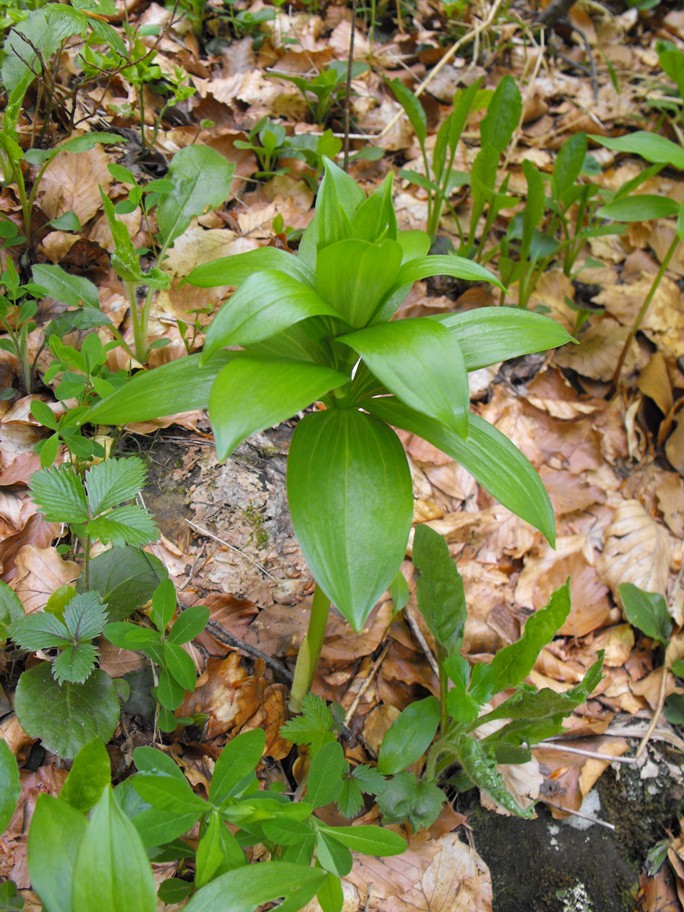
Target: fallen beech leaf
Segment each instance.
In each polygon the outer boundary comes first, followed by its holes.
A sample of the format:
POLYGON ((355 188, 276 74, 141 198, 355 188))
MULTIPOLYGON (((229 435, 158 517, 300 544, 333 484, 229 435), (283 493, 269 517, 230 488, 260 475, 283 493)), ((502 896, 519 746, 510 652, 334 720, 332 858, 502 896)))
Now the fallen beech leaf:
POLYGON ((678 419, 675 425, 675 428, 668 438, 665 444, 665 453, 670 464, 678 471, 681 476, 684 476, 684 413, 680 410, 678 414, 678 419))
POLYGON ((254 663, 234 652, 225 659, 209 658, 205 671, 198 680, 196 690, 186 696, 178 712, 182 716, 207 715, 206 736, 209 741, 221 734, 240 729, 259 710, 266 686, 263 676, 263 661, 258 660, 254 663))
POLYGON ((53 592, 64 585, 73 583, 79 577, 81 568, 76 562, 63 560, 55 548, 49 547, 43 548, 25 544, 17 553, 16 562, 16 575, 12 587, 21 600, 27 614, 43 609, 53 592))
POLYGON ((2 570, 2 577, 5 582, 10 582, 17 574, 16 558, 20 550, 27 545, 33 545, 39 548, 47 548, 50 544, 59 534, 60 528, 59 524, 53 523, 48 523, 40 513, 33 513, 17 533, 9 535, 0 542, 0 566, 2 570))
MULTIPOLYGON (((580 338, 580 346, 567 346, 555 353, 554 358, 556 364, 576 371, 582 375, 597 380, 607 381, 611 379, 628 333, 628 327, 619 325, 615 320, 605 318, 591 323, 588 329, 580 338)), ((632 372, 640 362, 639 346, 631 345, 623 370, 627 374, 632 372)))
POLYGON ((643 394, 653 400, 663 414, 667 416, 673 404, 673 395, 667 371, 665 359, 661 352, 655 352, 646 366, 642 371, 638 379, 637 386, 643 394))
POLYGON ((607 584, 617 599, 619 584, 629 582, 646 591, 664 593, 667 589, 671 549, 669 537, 665 529, 649 516, 637 500, 628 500, 617 506, 611 525, 606 529, 604 549, 598 563, 598 570, 601 580, 607 584))
POLYGON ((684 538, 684 480, 673 473, 668 472, 656 488, 656 495, 659 508, 667 525, 673 534, 680 538, 684 538))
POLYGON ((665 863, 653 877, 648 876, 644 873, 640 876, 639 885, 637 912, 683 912, 679 901, 675 884, 676 877, 670 866, 665 863))
POLYGON ((87 151, 78 153, 63 152, 55 156, 46 169, 41 181, 37 197, 41 207, 50 220, 72 210, 84 226, 101 208, 99 185, 106 192, 114 180, 108 170, 109 158, 101 145, 87 151))

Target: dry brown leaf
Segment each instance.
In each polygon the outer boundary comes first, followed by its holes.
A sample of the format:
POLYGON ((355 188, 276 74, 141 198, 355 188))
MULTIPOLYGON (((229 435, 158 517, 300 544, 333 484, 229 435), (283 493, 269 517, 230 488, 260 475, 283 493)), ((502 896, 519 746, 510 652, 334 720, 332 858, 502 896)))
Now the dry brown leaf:
POLYGON ((264 666, 262 660, 257 660, 253 668, 251 661, 233 652, 225 659, 209 658, 205 671, 198 680, 196 690, 187 696, 178 711, 182 716, 207 715, 208 719, 206 726, 206 737, 210 740, 221 734, 240 729, 259 711, 266 686, 263 676, 264 666))
POLYGON ((669 537, 665 529, 649 516, 637 500, 628 500, 618 506, 611 524, 606 531, 604 551, 598 562, 599 577, 611 588, 614 597, 618 599, 618 588, 621 583, 630 582, 646 591, 664 593, 667 589, 671 552, 669 537))
POLYGON ((671 472, 667 472, 658 484, 655 490, 658 506, 664 521, 675 536, 679 538, 684 538, 684 479, 671 472))
POLYGON ((63 152, 54 157, 46 169, 40 184, 38 195, 39 204, 49 219, 53 219, 73 210, 83 226, 99 212, 102 206, 99 188, 101 186, 106 194, 114 179, 108 170, 109 159, 102 146, 96 146, 82 153, 63 152))
POLYGON ((20 599, 27 614, 44 609, 50 596, 60 587, 75 582, 81 571, 80 565, 73 561, 64 560, 54 547, 43 548, 25 544, 18 552, 16 558, 16 575, 11 585, 20 599))
POLYGON ((653 877, 649 876, 644 873, 640 876, 639 885, 637 912, 682 912, 682 907, 678 898, 676 886, 676 877, 669 865, 664 864, 653 877))
POLYGON ((630 624, 620 624, 603 631, 594 638, 592 644, 592 649, 596 651, 604 650, 604 668, 620 667, 628 661, 635 641, 634 630, 630 624))
MULTIPOLYGON (((554 354, 556 364, 576 371, 582 375, 596 380, 609 381, 612 376, 629 330, 610 318, 604 318, 600 320, 592 322, 589 327, 582 335, 578 346, 566 346, 554 354)), ((641 363, 638 346, 633 344, 630 348, 624 367, 625 373, 630 373, 641 363)))
POLYGON ((681 476, 684 476, 684 414, 681 409, 678 413, 678 419, 672 432, 665 443, 665 453, 670 464, 678 471, 681 476))
POLYGON ((663 414, 667 416, 673 404, 673 395, 665 360, 661 352, 655 352, 646 366, 640 373, 637 384, 640 391, 646 396, 653 400, 663 414))

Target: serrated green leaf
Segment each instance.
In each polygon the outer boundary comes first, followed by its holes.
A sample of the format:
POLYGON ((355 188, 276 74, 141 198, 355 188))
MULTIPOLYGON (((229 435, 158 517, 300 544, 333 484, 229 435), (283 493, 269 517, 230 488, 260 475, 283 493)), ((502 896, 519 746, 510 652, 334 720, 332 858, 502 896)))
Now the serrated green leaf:
POLYGON ((13 640, 23 649, 30 651, 36 651, 52 647, 61 647, 69 644, 71 640, 69 632, 64 624, 52 614, 38 611, 14 621, 9 628, 9 632, 13 640))
POLYGON ((3 833, 12 818, 21 793, 18 765, 13 753, 4 739, 0 739, 0 834, 3 833))
POLYGON ((106 608, 98 592, 92 591, 77 595, 69 601, 64 612, 64 622, 74 641, 88 641, 101 633, 107 619, 106 608))
POLYGON ((436 733, 440 717, 439 701, 432 695, 422 700, 413 702, 401 712, 383 738, 378 758, 378 771, 383 774, 390 775, 405 769, 420 759, 430 745, 436 733))
POLYGON ((504 506, 540 530, 553 545, 555 538, 555 516, 549 497, 536 470, 508 438, 477 415, 470 414, 467 438, 462 438, 434 420, 404 405, 393 398, 378 398, 364 401, 364 408, 382 420, 421 436, 459 462, 504 506))
POLYGON ((302 700, 302 712, 285 723, 280 729, 281 735, 296 744, 309 744, 314 754, 322 745, 335 739, 332 731, 335 721, 325 701, 319 696, 309 693, 302 700))
POLYGON ((212 389, 209 404, 209 414, 215 436, 217 456, 220 460, 226 460, 240 442, 252 434, 278 424, 300 411, 335 387, 343 386, 350 378, 332 369, 300 361, 280 360, 250 356, 233 360, 219 374, 212 389))
POLYGON ((371 417, 351 409, 336 409, 307 415, 298 425, 291 446, 287 472, 288 495, 293 526, 305 557, 317 583, 357 631, 361 628, 373 606, 399 570, 404 555, 413 513, 412 486, 406 456, 396 435, 390 428, 371 417))
POLYGON ((122 547, 128 544, 141 547, 159 538, 159 530, 152 516, 144 509, 136 505, 128 505, 112 510, 104 516, 91 520, 87 526, 88 533, 91 538, 107 543, 111 542, 116 547, 122 547))
POLYGON ((482 744, 466 734, 460 732, 451 739, 452 744, 465 773, 476 786, 484 791, 503 807, 510 812, 518 816, 530 818, 534 815, 531 808, 523 809, 506 788, 502 777, 496 769, 496 762, 494 758, 482 744))
POLYGON ((66 781, 60 793, 60 800, 65 801, 77 810, 85 814, 89 812, 98 801, 104 788, 110 783, 111 773, 109 756, 104 746, 100 740, 95 740, 80 750, 74 761, 66 781))
POLYGON ((136 457, 126 457, 124 458, 112 458, 91 466, 86 473, 85 480, 89 507, 93 516, 133 499, 137 496, 145 485, 146 469, 142 460, 136 457))
POLYGON ((546 606, 533 614, 526 622, 522 635, 518 641, 497 652, 489 665, 482 663, 473 668, 471 679, 470 696, 481 704, 489 700, 492 696, 520 683, 525 679, 532 669, 542 649, 547 645, 562 626, 571 610, 569 581, 562 586, 554 592, 546 606))
POLYGON ((50 663, 42 663, 21 674, 15 695, 15 711, 22 727, 31 737, 40 738, 46 748, 61 757, 68 759, 75 757, 81 748, 97 738, 106 743, 112 737, 119 718, 119 705, 112 680, 105 672, 96 668, 84 684, 66 683, 60 686, 53 678, 50 663))
POLYGON ((438 315, 428 318, 437 321, 448 328, 455 336, 459 344, 467 370, 471 371, 522 355, 559 347, 575 340, 565 329, 549 317, 530 311, 506 307, 484 307, 457 314, 438 315))
POLYGON ((469 390, 465 364, 456 338, 444 327, 434 321, 419 318, 373 325, 352 334, 338 336, 337 341, 348 345, 361 356, 370 370, 388 389, 409 406, 440 421, 456 433, 463 435, 467 434, 469 405, 469 390))
POLYGON ((645 634, 663 644, 667 644, 672 632, 673 626, 665 598, 659 593, 647 592, 630 583, 624 583, 619 586, 619 593, 625 615, 631 624, 645 634))
POLYGON ((82 482, 75 469, 69 465, 61 465, 41 470, 32 474, 29 483, 29 488, 32 498, 49 522, 80 523, 87 521, 89 515, 85 491, 82 482))
POLYGON ((349 819, 353 817, 360 811, 364 804, 363 794, 360 787, 354 779, 348 777, 342 780, 342 788, 336 800, 337 808, 343 816, 349 819))
POLYGON ((413 562, 418 574, 417 585, 418 606, 432 634, 448 655, 460 653, 467 612, 463 583, 454 560, 450 556, 448 546, 444 537, 427 526, 419 524, 415 531, 413 549, 413 562))
POLYGON ((315 807, 320 807, 337 800, 342 789, 342 777, 346 771, 347 765, 342 747, 336 740, 322 746, 312 758, 307 779, 307 801, 315 807))
POLYGON ((76 645, 70 645, 64 648, 52 664, 52 675, 60 685, 66 682, 81 684, 87 680, 94 668, 98 653, 94 645, 87 643, 80 643, 76 645))

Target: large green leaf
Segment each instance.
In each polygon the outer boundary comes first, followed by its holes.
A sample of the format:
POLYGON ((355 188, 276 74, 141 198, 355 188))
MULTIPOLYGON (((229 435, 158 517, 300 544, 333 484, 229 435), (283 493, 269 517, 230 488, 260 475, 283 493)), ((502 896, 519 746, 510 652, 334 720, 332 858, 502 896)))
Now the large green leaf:
POLYGON ((413 702, 401 712, 384 736, 379 754, 377 767, 380 772, 386 775, 391 775, 407 768, 420 759, 430 745, 436 733, 440 718, 440 709, 439 702, 433 695, 422 700, 413 702))
POLYGON ((375 376, 401 400, 418 411, 431 416, 462 436, 468 433, 469 391, 465 364, 456 338, 444 327, 432 320, 419 318, 379 324, 337 338, 357 351, 375 376))
POLYGON ((365 200, 365 194, 352 178, 328 159, 324 159, 324 177, 317 196, 315 217, 309 228, 315 233, 316 246, 319 251, 327 246, 350 236, 351 230, 351 221, 355 213, 365 200))
POLYGON ((0 835, 4 831, 12 818, 21 792, 19 774, 17 762, 5 739, 0 739, 0 835))
POLYGON ((225 460, 240 442, 252 434, 282 422, 324 395, 331 389, 346 384, 348 378, 334 370, 306 362, 274 359, 253 356, 234 359, 218 375, 210 396, 209 415, 214 432, 218 459, 225 460))
POLYGON ((428 318, 437 321, 448 328, 456 336, 468 371, 472 371, 505 360, 527 354, 555 348, 575 340, 565 329, 549 317, 519 308, 501 307, 483 307, 457 314, 438 315, 428 318))
POLYGON ((163 196, 157 208, 157 219, 163 243, 168 246, 187 229, 192 218, 218 206, 228 198, 235 165, 218 152, 210 147, 195 144, 184 147, 175 154, 170 164, 167 177, 175 185, 171 192, 163 196))
POLYGON ((230 359, 230 353, 220 352, 211 360, 200 363, 200 354, 195 354, 175 360, 152 370, 139 372, 125 385, 95 405, 84 417, 88 423, 119 424, 149 420, 199 408, 207 408, 211 389, 218 374, 230 359))
POLYGON ((410 473, 403 449, 395 433, 384 424, 355 410, 336 409, 307 415, 297 427, 291 446, 287 474, 288 494, 293 525, 305 557, 317 582, 356 630, 360 629, 374 604, 396 575, 404 555, 413 513, 413 500, 410 473))
POLYGON ((639 156, 649 162, 660 164, 670 165, 684 171, 684 149, 679 145, 664 137, 657 134, 645 131, 638 131, 624 136, 612 138, 595 135, 590 136, 593 140, 614 151, 631 153, 639 156))
POLYGON ((81 276, 71 275, 58 265, 42 264, 34 264, 32 268, 33 281, 46 289, 49 296, 72 307, 85 305, 92 308, 99 308, 99 295, 97 287, 87 279, 81 276))
POLYGON ((74 868, 72 890, 72 908, 81 912, 101 912, 106 909, 110 912, 157 912, 156 889, 148 857, 135 827, 118 806, 109 784, 95 806, 79 849, 74 868))
MULTIPOLYGON (((91 559, 89 570, 89 582, 92 589, 99 592, 108 609, 108 620, 113 622, 122 621, 147 602, 160 582, 167 579, 168 575, 163 563, 153 555, 133 547, 126 546, 122 548, 113 548, 91 559)), ((85 580, 83 576, 78 579, 77 587, 80 592, 85 591, 85 580)))
POLYGON ((53 678, 50 663, 42 663, 26 671, 20 676, 15 695, 15 710, 22 728, 32 737, 41 739, 45 747, 62 758, 70 759, 76 756, 81 748, 97 738, 106 744, 112 736, 119 720, 119 704, 111 678, 102 670, 96 669, 83 684, 66 682, 60 686, 53 678))
POLYGON ((318 254, 316 268, 316 281, 319 292, 352 327, 360 328, 369 322, 388 293, 396 285, 402 259, 402 249, 398 242, 388 239, 379 244, 353 238, 339 241, 322 249, 318 254))
POLYGON ((325 871, 307 866, 276 861, 253 864, 221 875, 199 890, 184 908, 185 912, 253 912, 265 903, 281 899, 285 900, 277 908, 278 912, 296 912, 312 899, 327 876, 325 871))
POLYGON ((420 525, 415 529, 412 559, 417 575, 417 594, 418 606, 433 636, 447 654, 460 654, 467 611, 463 583, 455 562, 450 555, 446 539, 427 525, 420 525))
POLYGON ((111 777, 110 760, 106 749, 100 740, 95 740, 79 751, 73 763, 72 768, 60 794, 60 799, 67 802, 73 807, 85 814, 91 810, 100 798, 105 787, 110 784, 111 777))
POLYGON ((142 460, 136 457, 111 458, 91 466, 86 473, 85 480, 90 511, 93 515, 135 498, 145 485, 146 467, 142 460))
POLYGON ((73 872, 79 849, 87 827, 87 819, 83 814, 64 801, 44 794, 39 794, 30 827, 28 843, 28 862, 32 888, 39 896, 47 912, 74 912, 71 900, 73 872))
POLYGON ((678 202, 668 197, 651 194, 637 194, 618 199, 600 208, 596 213, 597 217, 627 222, 652 220, 677 216, 680 207, 678 202))
POLYGON ((663 644, 667 643, 672 632, 673 626, 665 598, 659 593, 645 591, 630 583, 624 583, 619 586, 619 593, 624 613, 631 625, 637 628, 647 636, 663 644))
POLYGON ((201 287, 214 287, 226 285, 239 286, 251 275, 268 270, 273 270, 290 276, 306 284, 313 285, 313 276, 309 269, 294 255, 273 247, 267 247, 217 259, 201 265, 192 270, 186 280, 190 284, 201 287))
POLYGON ((451 739, 460 763, 465 773, 475 785, 482 789, 507 810, 512 813, 522 817, 531 818, 534 814, 531 808, 524 810, 507 790, 500 774, 497 770, 495 761, 492 755, 484 745, 467 734, 459 733, 451 739))
POLYGON ((237 788, 246 777, 253 776, 263 754, 265 743, 265 732, 261 729, 256 729, 239 734, 226 744, 217 760, 212 777, 209 795, 209 801, 215 806, 219 806, 228 798, 233 795, 237 788))
POLYGON ((509 645, 497 653, 490 664, 481 663, 474 667, 471 676, 470 696, 481 704, 489 700, 492 696, 520 683, 525 679, 532 669, 541 651, 551 640, 566 620, 571 608, 569 583, 567 582, 554 593, 546 606, 531 616, 526 622, 523 633, 519 640, 509 645))
POLYGON ((502 289, 503 286, 493 273, 484 267, 466 258, 456 256, 438 255, 417 258, 409 260, 402 265, 397 278, 396 287, 402 287, 434 276, 445 275, 469 281, 478 282, 486 281, 502 289))
POLYGON ((460 463, 503 505, 541 531, 552 545, 555 539, 555 519, 552 505, 540 477, 532 465, 508 438, 487 422, 475 415, 470 414, 468 434, 464 439, 427 416, 422 415, 392 398, 378 398, 364 401, 364 408, 382 420, 416 434, 434 445, 460 463))
POLYGON ((284 331, 293 324, 314 316, 325 315, 340 318, 340 314, 336 311, 313 289, 288 275, 272 270, 268 270, 248 277, 236 292, 221 308, 208 329, 202 359, 203 363, 221 349, 227 346, 244 346, 264 340, 284 331))

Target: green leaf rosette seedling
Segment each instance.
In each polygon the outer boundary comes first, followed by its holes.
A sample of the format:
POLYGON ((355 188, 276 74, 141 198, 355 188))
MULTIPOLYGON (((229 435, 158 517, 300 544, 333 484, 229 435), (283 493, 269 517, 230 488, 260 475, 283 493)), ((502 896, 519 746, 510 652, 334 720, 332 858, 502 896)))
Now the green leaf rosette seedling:
POLYGON ((296 709, 310 686, 323 641, 331 601, 356 630, 361 630, 377 599, 393 583, 404 557, 413 515, 413 497, 409 464, 394 427, 419 435, 461 463, 497 500, 554 540, 554 517, 549 498, 535 469, 505 436, 469 410, 468 372, 510 358, 562 345, 572 339, 563 328, 542 315, 499 307, 443 316, 391 321, 414 282, 438 275, 501 285, 487 268, 457 256, 429 256, 430 237, 422 231, 399 231, 392 201, 391 176, 368 198, 352 178, 327 161, 314 219, 304 234, 297 256, 270 247, 210 262, 193 270, 188 281, 202 287, 232 285, 238 289, 219 310, 207 332, 204 352, 138 375, 91 410, 88 421, 117 424, 208 406, 219 459, 226 459, 247 436, 273 426, 319 401, 325 407, 306 414, 296 427, 288 460, 287 487, 293 527, 316 582, 309 628, 298 657, 291 703, 296 709))

